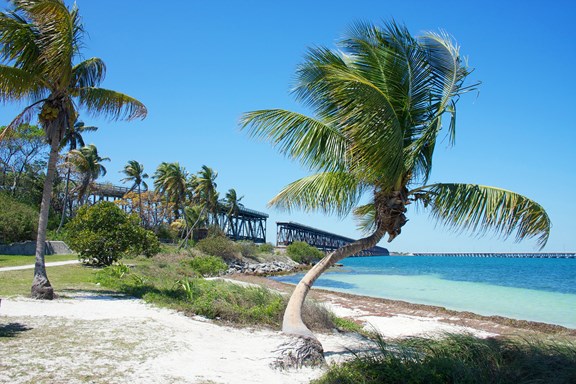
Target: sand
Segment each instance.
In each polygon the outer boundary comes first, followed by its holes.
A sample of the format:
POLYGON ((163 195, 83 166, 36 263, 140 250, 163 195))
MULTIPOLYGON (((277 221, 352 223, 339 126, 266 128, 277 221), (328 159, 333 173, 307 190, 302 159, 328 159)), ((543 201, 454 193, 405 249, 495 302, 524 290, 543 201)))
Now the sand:
MULTIPOLYGON (((40 301, 24 298, 3 298, 0 308, 0 362, 0 383, 230 383, 307 383, 323 374, 324 368, 281 371, 269 368, 275 356, 274 351, 289 338, 276 330, 232 327, 200 317, 187 317, 175 311, 152 306, 138 299, 118 295, 76 292, 52 301, 40 301)), ((317 290, 313 290, 311 295, 339 315, 356 321, 368 329, 374 329, 389 338, 415 336, 436 336, 446 332, 466 332, 482 337, 492 336, 515 328, 462 313, 446 312, 409 304, 317 290)), ((317 335, 324 347, 328 364, 337 363, 351 356, 350 351, 366 351, 371 345, 359 335, 335 332, 317 335)), ((263 284, 283 292, 289 291, 291 287, 263 278, 243 276, 236 278, 250 284, 263 284)))

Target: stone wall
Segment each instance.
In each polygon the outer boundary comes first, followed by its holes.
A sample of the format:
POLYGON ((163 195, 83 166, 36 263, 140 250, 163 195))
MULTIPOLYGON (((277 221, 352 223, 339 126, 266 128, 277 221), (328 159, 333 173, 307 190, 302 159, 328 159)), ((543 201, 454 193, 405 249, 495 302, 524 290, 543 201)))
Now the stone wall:
MULTIPOLYGON (((7 245, 0 244, 0 254, 9 255, 35 255, 35 241, 24 241, 26 242, 15 243, 7 245)), ((62 241, 46 241, 45 250, 45 255, 60 254, 69 254, 73 253, 67 245, 62 241)))

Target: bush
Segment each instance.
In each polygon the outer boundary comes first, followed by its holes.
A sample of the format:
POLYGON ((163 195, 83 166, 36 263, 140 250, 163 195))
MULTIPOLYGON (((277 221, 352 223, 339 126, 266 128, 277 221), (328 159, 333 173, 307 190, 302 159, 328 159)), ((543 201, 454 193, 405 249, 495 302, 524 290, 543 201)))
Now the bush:
POLYGON ((317 384, 376 383, 428 383, 432 384, 455 383, 576 383, 576 344, 569 342, 530 340, 495 339, 482 339, 469 335, 447 335, 439 340, 418 338, 401 340, 395 343, 388 343, 379 336, 376 341, 376 352, 358 355, 352 360, 341 365, 333 365, 322 378, 312 382, 317 384))
POLYGON ((252 258, 258 253, 258 246, 254 243, 250 241, 240 241, 236 243, 236 244, 239 250, 243 257, 252 258))
POLYGON ((207 255, 218 256, 226 260, 231 260, 235 259, 239 251, 237 246, 235 243, 224 236, 215 236, 211 237, 208 237, 199 241, 196 245, 196 249, 200 250, 202 252, 207 255))
POLYGON ((34 240, 36 237, 39 213, 33 208, 20 202, 6 194, 0 192, 0 243, 10 243, 30 240, 34 240))
POLYGON ((305 264, 309 264, 313 262, 317 261, 323 258, 324 256, 323 252, 312 246, 311 246, 304 242, 296 241, 289 245, 286 249, 286 253, 290 258, 299 263, 305 264))
POLYGON ((147 256, 151 256, 159 252, 160 248, 159 241, 153 233, 144 229, 139 226, 139 218, 135 215, 128 215, 113 203, 109 202, 101 202, 90 207, 84 206, 79 209, 77 214, 66 226, 67 242, 70 247, 79 253, 79 257, 83 263, 95 266, 108 266, 123 256, 143 254, 147 256))
POLYGON ((208 256, 202 256, 194 257, 186 263, 196 272, 203 277, 218 276, 229 269, 227 265, 220 257, 206 255, 208 256))
POLYGON ((261 253, 266 253, 266 254, 275 252, 274 251, 274 245, 273 245, 270 243, 263 243, 265 244, 260 244, 258 247, 258 252, 261 253))

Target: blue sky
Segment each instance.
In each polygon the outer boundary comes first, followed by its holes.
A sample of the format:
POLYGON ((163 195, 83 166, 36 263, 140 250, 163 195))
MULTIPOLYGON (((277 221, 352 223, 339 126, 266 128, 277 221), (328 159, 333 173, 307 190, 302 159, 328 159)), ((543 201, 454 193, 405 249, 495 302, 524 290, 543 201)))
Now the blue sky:
MULTIPOLYGON (((283 108, 306 112, 289 93, 296 68, 309 46, 333 46, 355 20, 378 23, 392 19, 405 23, 413 34, 442 29, 453 35, 475 70, 470 79, 482 81, 479 93, 467 95, 459 101, 456 146, 438 145, 430 182, 466 182, 497 186, 521 193, 543 204, 554 225, 546 251, 576 251, 576 205, 572 196, 576 188, 576 123, 574 119, 576 42, 573 26, 576 7, 572 1, 484 1, 480 2, 374 1, 192 1, 176 0, 166 3, 136 0, 77 0, 88 35, 85 40, 84 57, 100 56, 108 66, 107 78, 101 86, 129 94, 143 101, 150 111, 146 120, 127 123, 109 121, 82 115, 82 120, 101 129, 84 138, 97 146, 102 156, 111 157, 104 180, 119 183, 121 170, 128 160, 139 160, 151 175, 159 163, 178 161, 193 173, 205 164, 218 171, 218 188, 222 195, 230 188, 236 189, 247 207, 269 213, 268 241, 275 242, 276 221, 295 221, 353 238, 361 236, 352 220, 316 214, 278 212, 265 205, 284 185, 308 173, 295 162, 280 156, 269 144, 252 140, 237 127, 241 113, 256 109, 283 108)), ((437 226, 422 212, 409 211, 409 221, 393 244, 380 244, 397 251, 536 251, 534 240, 516 243, 491 237, 478 238, 455 234, 437 226)), ((0 125, 7 124, 19 109, 14 105, 0 105, 0 125)), ((5 9, 7 1, 1 0, 0 7, 5 9)))

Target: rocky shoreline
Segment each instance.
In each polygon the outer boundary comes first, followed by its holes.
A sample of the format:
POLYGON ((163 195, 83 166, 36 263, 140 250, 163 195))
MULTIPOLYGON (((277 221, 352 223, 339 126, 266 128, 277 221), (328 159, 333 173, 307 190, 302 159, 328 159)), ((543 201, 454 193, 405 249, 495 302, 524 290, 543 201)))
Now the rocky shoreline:
POLYGON ((291 262, 276 261, 256 263, 244 262, 237 261, 237 262, 230 263, 226 275, 240 274, 261 275, 280 274, 294 272, 301 270, 305 267, 295 262, 291 262))

